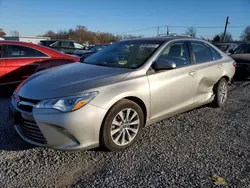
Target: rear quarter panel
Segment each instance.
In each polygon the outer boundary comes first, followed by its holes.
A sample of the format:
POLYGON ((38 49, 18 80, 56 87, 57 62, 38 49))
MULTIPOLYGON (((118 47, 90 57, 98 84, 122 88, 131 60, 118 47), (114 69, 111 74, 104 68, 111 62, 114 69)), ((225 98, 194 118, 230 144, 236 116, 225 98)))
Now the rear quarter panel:
POLYGON ((197 89, 194 100, 195 103, 202 103, 208 100, 212 97, 214 93, 213 89, 215 84, 223 77, 229 77, 230 80, 233 77, 235 70, 234 71, 233 61, 230 57, 226 56, 223 56, 223 58, 219 60, 211 62, 203 63, 195 65, 194 64, 194 69, 197 71, 196 80, 197 89), (222 64, 221 68, 218 67, 222 64))

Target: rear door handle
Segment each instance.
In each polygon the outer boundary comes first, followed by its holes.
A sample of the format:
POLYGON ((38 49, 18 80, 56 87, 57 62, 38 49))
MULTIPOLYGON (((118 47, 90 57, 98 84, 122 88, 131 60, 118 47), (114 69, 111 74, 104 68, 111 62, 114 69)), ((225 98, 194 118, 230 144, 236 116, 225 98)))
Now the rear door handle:
POLYGON ((196 73, 196 71, 193 71, 189 72, 190 77, 191 76, 194 76, 196 73))

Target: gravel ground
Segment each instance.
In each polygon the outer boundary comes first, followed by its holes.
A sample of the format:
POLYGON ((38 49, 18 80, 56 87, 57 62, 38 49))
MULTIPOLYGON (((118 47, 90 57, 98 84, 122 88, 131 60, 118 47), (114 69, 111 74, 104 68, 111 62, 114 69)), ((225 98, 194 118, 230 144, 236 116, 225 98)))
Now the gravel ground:
POLYGON ((0 99, 0 173, 0 187, 119 187, 215 187, 209 178, 213 175, 217 175, 224 178, 228 181, 228 187, 237 187, 239 188, 250 187, 250 125, 250 82, 239 82, 230 87, 230 93, 226 106, 222 109, 216 109, 206 106, 168 119, 144 129, 141 138, 134 146, 123 152, 117 153, 108 152, 97 150, 92 151, 72 152, 58 151, 31 146, 22 140, 15 132, 8 118, 8 99, 4 98, 0 99))

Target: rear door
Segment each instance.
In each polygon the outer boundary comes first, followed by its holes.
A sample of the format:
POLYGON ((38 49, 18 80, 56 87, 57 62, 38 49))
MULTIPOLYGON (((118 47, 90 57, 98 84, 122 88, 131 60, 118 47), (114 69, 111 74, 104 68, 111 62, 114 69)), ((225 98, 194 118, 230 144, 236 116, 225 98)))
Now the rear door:
POLYGON ((25 79, 32 74, 33 74, 40 62, 49 58, 47 55, 35 49, 28 47, 20 45, 7 45, 6 47, 5 68, 5 74, 3 78, 1 79, 6 83, 16 83, 20 82, 25 79))
POLYGON ((194 66, 196 73, 196 90, 194 99, 194 103, 202 103, 206 101, 212 97, 213 93, 213 88, 215 84, 216 84, 223 74, 223 62, 221 61, 222 57, 217 51, 207 44, 203 42, 190 41, 189 43, 195 64, 197 64, 194 66))

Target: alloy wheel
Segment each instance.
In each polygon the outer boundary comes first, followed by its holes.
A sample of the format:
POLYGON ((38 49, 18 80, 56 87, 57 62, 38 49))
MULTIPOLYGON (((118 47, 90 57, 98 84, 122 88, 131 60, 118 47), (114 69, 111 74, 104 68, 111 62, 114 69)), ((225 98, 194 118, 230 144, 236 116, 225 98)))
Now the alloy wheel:
POLYGON ((124 146, 132 142, 138 133, 140 125, 140 121, 138 113, 134 110, 130 108, 126 108, 119 112, 113 119, 110 131, 112 131, 110 133, 112 141, 117 145, 122 146, 124 146))
POLYGON ((227 95, 227 84, 224 82, 222 82, 219 89, 219 99, 222 104, 226 101, 227 95))

